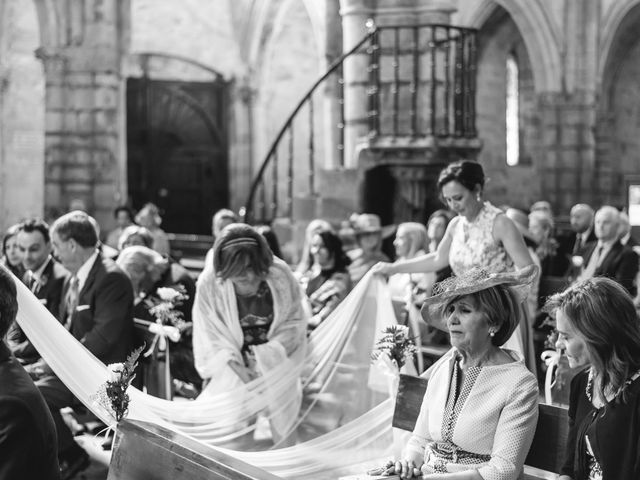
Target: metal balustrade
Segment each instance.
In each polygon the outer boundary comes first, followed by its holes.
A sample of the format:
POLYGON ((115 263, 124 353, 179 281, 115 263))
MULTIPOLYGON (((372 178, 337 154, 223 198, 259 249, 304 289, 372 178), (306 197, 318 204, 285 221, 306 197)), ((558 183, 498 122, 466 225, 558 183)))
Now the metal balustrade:
POLYGON ((322 151, 335 158, 334 168, 345 167, 345 90, 349 88, 350 102, 355 101, 367 106, 366 118, 349 120, 355 123, 364 123, 368 131, 367 138, 372 146, 379 140, 405 138, 412 140, 433 137, 440 139, 468 139, 477 137, 475 118, 476 72, 476 30, 448 25, 382 26, 376 27, 370 22, 371 28, 361 41, 331 64, 327 70, 312 86, 292 111, 273 141, 252 183, 250 192, 241 215, 249 222, 270 221, 277 217, 292 217, 294 195, 316 196, 316 173, 319 166, 318 158, 322 151), (343 73, 346 60, 367 59, 367 81, 345 85, 343 73), (334 104, 338 112, 329 132, 320 119, 322 100, 327 101, 326 92, 332 86, 335 90, 334 104))

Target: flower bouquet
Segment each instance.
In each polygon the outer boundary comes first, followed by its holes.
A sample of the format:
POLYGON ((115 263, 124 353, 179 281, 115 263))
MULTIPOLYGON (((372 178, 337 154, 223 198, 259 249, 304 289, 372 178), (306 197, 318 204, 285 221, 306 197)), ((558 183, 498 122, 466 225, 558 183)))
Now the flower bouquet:
POLYGON ((393 365, 398 371, 405 365, 408 360, 412 360, 415 356, 417 352, 414 340, 409 335, 409 330, 407 326, 399 325, 392 325, 383 329, 381 338, 377 341, 375 348, 370 357, 374 363, 384 362, 393 365))
POLYGON ((151 357, 151 363, 155 366, 148 372, 157 371, 159 376, 149 373, 150 377, 146 376, 147 380, 152 377, 157 379, 151 382, 159 388, 158 394, 160 394, 166 399, 172 399, 172 382, 170 368, 170 341, 176 343, 180 341, 183 331, 189 324, 184 320, 182 312, 176 308, 188 299, 183 286, 157 288, 156 295, 145 299, 149 308, 149 313, 155 318, 155 322, 149 322, 136 320, 137 324, 142 322, 153 336, 149 349, 144 353, 144 357, 151 357))
POLYGON ((117 422, 121 420, 127 415, 130 398, 127 392, 128 388, 135 376, 138 358, 144 348, 144 344, 129 355, 124 363, 118 363, 107 365, 108 375, 108 379, 101 385, 96 393, 90 397, 93 402, 104 410, 117 422))

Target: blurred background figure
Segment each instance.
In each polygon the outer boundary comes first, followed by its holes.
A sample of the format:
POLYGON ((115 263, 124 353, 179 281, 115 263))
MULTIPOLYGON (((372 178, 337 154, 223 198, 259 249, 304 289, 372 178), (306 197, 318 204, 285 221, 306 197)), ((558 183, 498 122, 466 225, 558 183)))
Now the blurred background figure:
POLYGON ((307 226, 305 230, 305 236, 299 263, 296 267, 295 272, 296 276, 300 278, 308 274, 309 271, 313 268, 314 262, 313 257, 310 252, 312 239, 318 233, 322 231, 334 231, 332 225, 327 221, 323 219, 313 219, 307 226))
POLYGON ((305 292, 310 303, 312 316, 309 321, 308 328, 313 331, 339 304, 344 299, 351 289, 351 282, 347 268, 351 261, 344 251, 340 237, 332 231, 325 230, 317 233, 312 237, 310 248, 313 264, 305 278, 306 282, 305 292))
POLYGON ((358 248, 349 252, 352 262, 349 268, 351 279, 353 285, 357 284, 371 268, 374 265, 379 262, 388 262, 389 258, 382 250, 382 245, 383 239, 390 236, 396 228, 393 226, 382 227, 380 218, 377 214, 364 213, 354 215, 350 218, 351 226, 354 233, 358 248))
MULTIPOLYGON (((452 211, 444 209, 438 209, 430 215, 427 224, 428 248, 427 254, 435 252, 443 239, 450 221, 456 216, 452 211)), ((439 282, 452 275, 452 271, 448 263, 447 266, 441 269, 436 271, 436 282, 439 282)))
MULTIPOLYGON (((212 218, 212 235, 215 244, 215 239, 219 236, 221 232, 227 225, 238 222, 237 215, 232 210, 224 208, 217 211, 212 218)), ((205 256, 205 267, 212 267, 213 257, 213 244, 205 256)))
POLYGON ((631 232, 631 228, 629 216, 626 212, 621 212, 619 218, 619 236, 620 242, 623 246, 636 247, 639 245, 637 240, 632 236, 631 232))
POLYGON ((568 277, 569 281, 575 280, 580 273, 582 265, 582 255, 587 248, 597 241, 594 230, 593 223, 595 213, 592 207, 586 204, 575 204, 570 211, 570 223, 573 233, 564 237, 560 241, 560 251, 567 259, 569 263, 569 267, 565 275, 568 277))
POLYGON ((147 228, 137 225, 132 225, 125 228, 121 234, 118 241, 118 249, 122 250, 127 247, 136 245, 140 246, 144 246, 149 248, 153 248, 154 240, 153 236, 147 228))
POLYGON ((19 229, 19 223, 8 228, 2 240, 2 256, 0 259, 0 263, 6 267, 10 271, 20 280, 22 280, 25 272, 22 262, 23 256, 18 246, 17 237, 19 229))
POLYGON ((119 239, 125 228, 133 224, 134 213, 129 207, 123 205, 118 207, 114 211, 114 217, 116 221, 116 228, 109 233, 106 239, 105 244, 111 248, 118 249, 119 239))
POLYGON ((551 205, 548 201, 538 201, 533 203, 530 208, 530 212, 540 212, 544 214, 553 220, 553 213, 551 205))
POLYGON ((131 246, 122 250, 116 262, 130 278, 134 289, 134 304, 133 315, 136 320, 136 343, 140 345, 146 343, 148 355, 142 357, 143 373, 143 384, 151 395, 162 397, 169 391, 168 399, 174 390, 184 396, 195 397, 200 390, 202 381, 194 367, 192 344, 192 319, 191 315, 195 294, 195 284, 187 270, 177 263, 163 257, 157 252, 145 246, 131 246), (180 333, 180 340, 171 344, 168 350, 171 376, 170 380, 165 378, 166 349, 156 340, 154 344, 155 334, 149 331, 148 325, 138 320, 154 323, 156 319, 150 310, 161 302, 158 292, 158 288, 171 288, 181 292, 188 298, 175 308, 181 315, 182 320, 174 325, 180 333), (167 386, 166 381, 174 381, 167 386))
POLYGON ((152 203, 146 203, 135 217, 136 223, 148 229, 153 237, 153 249, 160 253, 161 255, 168 256, 170 252, 170 248, 168 236, 160 227, 162 220, 157 206, 152 203))
POLYGON ((272 252, 277 258, 283 259, 282 251, 281 250, 279 241, 276 235, 271 226, 267 225, 258 225, 254 228, 264 237, 272 252))
POLYGON ((540 261, 541 267, 541 277, 549 276, 560 277, 564 275, 569 265, 568 259, 559 253, 559 244, 553 235, 554 227, 553 219, 547 214, 541 211, 534 211, 529 214, 529 231, 533 239, 537 245, 535 251, 540 261))

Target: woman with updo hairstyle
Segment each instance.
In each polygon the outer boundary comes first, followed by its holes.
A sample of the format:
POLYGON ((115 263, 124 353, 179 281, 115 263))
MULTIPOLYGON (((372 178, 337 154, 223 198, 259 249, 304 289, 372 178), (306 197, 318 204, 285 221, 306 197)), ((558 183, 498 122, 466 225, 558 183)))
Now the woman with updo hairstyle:
MULTIPOLYGON (((233 224, 226 226, 214 243, 213 268, 206 268, 198 279, 193 315, 194 328, 193 333, 195 365, 202 378, 210 382, 211 392, 232 390, 250 382, 273 365, 280 365, 289 361, 297 362, 302 361, 306 344, 307 317, 303 306, 300 287, 286 263, 274 257, 264 237, 251 226, 244 224, 233 224)), ((282 412, 292 414, 294 422, 297 411, 282 412)), ((202 394, 208 394, 208 386, 202 394)), ((301 395, 296 408, 300 407, 301 395)))
POLYGON ((309 273, 309 279, 304 286, 305 292, 310 303, 312 316, 308 326, 310 330, 314 329, 328 317, 350 291, 351 287, 350 275, 347 268, 351 261, 344 251, 340 237, 331 231, 325 230, 316 233, 311 239, 310 250, 313 265, 309 273))
MULTIPOLYGON (((449 164, 440 174, 437 184, 441 198, 448 208, 458 214, 448 225, 445 234, 436 251, 411 259, 399 260, 394 263, 380 263, 374 267, 376 273, 387 275, 399 273, 416 273, 435 272, 449 265, 454 275, 459 276, 473 268, 482 268, 494 273, 509 272, 533 264, 532 259, 524 242, 522 235, 512 221, 499 209, 483 198, 484 193, 485 177, 482 166, 478 162, 464 160, 449 164)), ((536 361, 534 355, 530 322, 527 315, 507 344, 508 347, 520 353, 531 371, 535 371, 536 361)))
POLYGON ((571 380, 569 408, 569 433, 565 454, 565 462, 561 470, 559 480, 636 480, 640 478, 640 323, 631 298, 625 289, 613 280, 605 277, 596 277, 582 281, 551 297, 544 308, 555 318, 559 336, 555 346, 563 350, 572 368, 587 366, 571 380))
POLYGON ((153 244, 152 248, 164 256, 168 256, 170 252, 169 238, 165 231, 160 228, 162 221, 159 208, 154 203, 146 203, 137 214, 135 218, 136 223, 148 229, 153 238, 153 244))

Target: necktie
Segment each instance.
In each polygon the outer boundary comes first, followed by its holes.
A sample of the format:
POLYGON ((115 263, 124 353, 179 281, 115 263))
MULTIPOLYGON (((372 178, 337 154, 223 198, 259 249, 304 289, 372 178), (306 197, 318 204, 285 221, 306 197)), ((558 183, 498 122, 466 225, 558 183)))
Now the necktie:
POLYGON ((589 260, 587 265, 580 276, 579 275, 579 280, 584 280, 593 277, 598 266, 600 262, 600 258, 604 247, 602 244, 598 244, 589 260))
POLYGON ((580 255, 580 253, 582 249, 582 236, 581 234, 577 234, 576 239, 574 245, 573 255, 580 255))
POLYGON ((77 306, 79 293, 78 289, 79 285, 79 281, 77 277, 73 276, 70 280, 70 282, 65 299, 66 305, 66 312, 67 316, 65 325, 68 329, 70 327, 72 316, 77 306))

